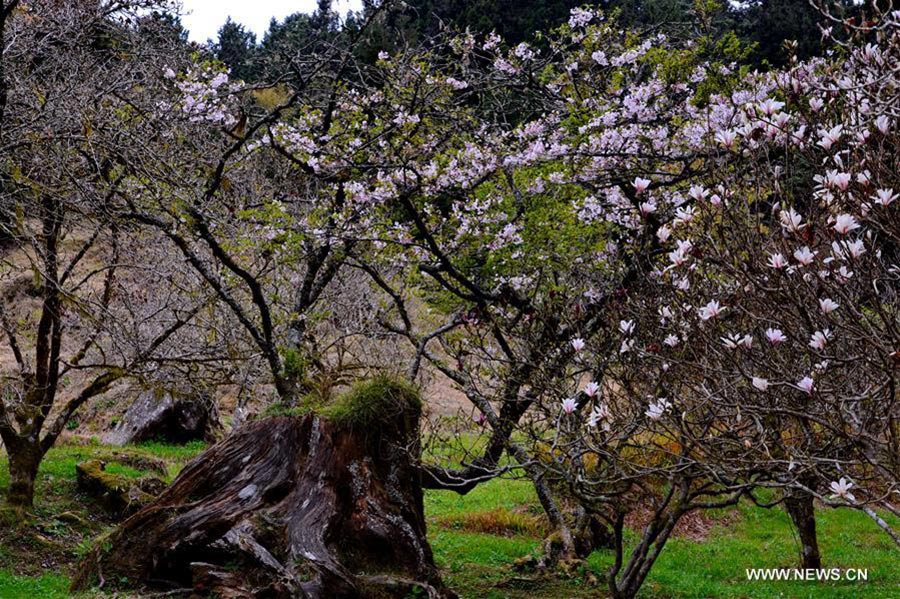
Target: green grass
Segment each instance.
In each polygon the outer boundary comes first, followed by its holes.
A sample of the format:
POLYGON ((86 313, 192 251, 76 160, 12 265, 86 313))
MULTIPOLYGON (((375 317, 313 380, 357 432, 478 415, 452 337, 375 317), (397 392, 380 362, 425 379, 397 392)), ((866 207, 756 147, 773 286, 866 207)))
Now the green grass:
MULTIPOLYGON (((149 443, 134 447, 107 447, 95 444, 58 446, 51 449, 41 464, 36 482, 35 505, 23 522, 4 521, 0 526, 0 599, 36 599, 68 597, 68 570, 91 545, 97 536, 111 529, 116 523, 91 499, 77 490, 75 466, 80 462, 99 459, 105 461, 107 472, 133 478, 159 475, 155 472, 140 470, 134 466, 116 462, 114 453, 160 458, 165 464, 170 480, 185 463, 203 449, 203 444, 194 443, 183 446, 149 443)), ((5 495, 9 480, 6 458, 3 454, 0 458, 0 494, 5 495)))
MULTIPOLYGON (((855 511, 825 509, 817 511, 817 526, 824 568, 868 568, 868 582, 822 582, 802 581, 752 582, 747 580, 746 568, 798 568, 799 547, 788 516, 780 509, 763 509, 742 505, 737 508, 740 516, 731 527, 715 529, 703 543, 677 538, 669 542, 651 573, 644 590, 647 597, 687 597, 766 598, 777 596, 804 598, 841 598, 851 596, 894 598, 900 596, 900 550, 863 514, 855 511)), ((598 570, 609 566, 613 560, 611 554, 598 552, 591 557, 590 564, 598 570)))
MULTIPOLYGON (((900 597, 900 550, 863 514, 846 510, 821 509, 817 513, 820 544, 825 567, 868 568, 868 582, 747 582, 745 568, 793 568, 797 565, 798 547, 788 518, 781 508, 766 510, 746 505, 713 513, 705 522, 712 527, 703 540, 675 537, 667 545, 640 594, 644 599, 745 598, 816 598, 871 597, 876 599, 900 597)), ((514 570, 516 560, 540 553, 542 537, 531 524, 542 515, 530 482, 523 480, 491 480, 464 496, 448 491, 427 491, 425 503, 431 545, 447 584, 464 599, 586 599, 606 596, 603 574, 614 559, 610 551, 596 551, 587 561, 599 584, 589 584, 581 574, 531 580, 532 575, 514 570)), ((102 459, 118 448, 90 445, 54 447, 43 463, 39 474, 37 503, 32 520, 19 531, 10 532, 0 544, 0 598, 67 597, 68 579, 64 573, 96 535, 110 529, 114 523, 97 519, 98 508, 74 490, 75 464, 86 459, 102 459), (84 526, 64 521, 59 516, 69 511, 85 519, 84 526), (53 564, 45 567, 40 562, 51 552, 53 564), (43 543, 54 543, 52 552, 43 543)), ((165 460, 171 477, 204 447, 199 443, 183 446, 147 443, 126 450, 165 460)), ((149 474, 111 461, 106 470, 131 477, 149 474)), ((0 493, 8 483, 5 460, 0 460, 0 493)))
MULTIPOLYGON (((702 541, 674 537, 666 546, 642 590, 641 596, 648 599, 713 597, 720 598, 842 598, 849 597, 900 598, 900 549, 864 514, 847 510, 822 509, 817 512, 819 539, 825 568, 868 568, 868 582, 812 582, 786 581, 748 582, 745 568, 797 568, 799 548, 789 519, 782 509, 760 509, 747 504, 713 514, 713 528, 702 541)), ((448 584, 464 598, 500 598, 605 597, 605 583, 592 587, 576 578, 550 580, 534 587, 518 588, 501 582, 521 578, 511 567, 514 561, 540 550, 540 539, 521 535, 501 536, 454 529, 441 524, 450 516, 463 512, 481 512, 496 509, 537 510, 533 489, 527 481, 491 481, 463 497, 445 490, 426 494, 426 510, 429 520, 429 536, 438 563, 445 571, 448 584)), ((613 562, 612 551, 597 551, 587 561, 599 579, 613 562)))
POLYGON ((190 460, 202 451, 207 445, 202 441, 191 441, 183 445, 178 445, 168 444, 157 441, 145 442, 130 447, 135 450, 166 460, 173 460, 185 462, 190 460))
POLYGON ((69 597, 68 589, 69 579, 65 576, 58 574, 47 574, 36 577, 17 576, 4 571, 0 571, 0 599, 31 598, 49 599, 69 597))
POLYGON ((431 491, 426 494, 425 503, 425 509, 428 517, 439 517, 461 512, 486 511, 498 508, 513 509, 523 507, 541 512, 532 484, 526 480, 492 480, 475 488, 466 495, 462 496, 452 491, 431 491))

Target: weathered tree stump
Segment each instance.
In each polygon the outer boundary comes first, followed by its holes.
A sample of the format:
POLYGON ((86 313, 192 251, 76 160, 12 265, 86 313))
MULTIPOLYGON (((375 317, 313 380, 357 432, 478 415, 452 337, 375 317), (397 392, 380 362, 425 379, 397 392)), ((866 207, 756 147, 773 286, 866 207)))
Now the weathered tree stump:
POLYGON ((193 392, 179 393, 164 387, 145 389, 137 397, 114 428, 102 436, 105 444, 119 445, 157 439, 175 443, 184 443, 194 440, 214 441, 221 427, 215 402, 208 395, 193 392))
POLYGON ((249 423, 190 462, 162 496, 127 520, 81 562, 72 589, 85 589, 93 580, 126 578, 152 588, 188 588, 225 597, 306 597, 310 598, 405 597, 418 589, 433 598, 454 596, 443 587, 426 538, 422 491, 417 470, 419 405, 417 396, 404 386, 378 380, 357 391, 327 415, 279 416, 249 423))

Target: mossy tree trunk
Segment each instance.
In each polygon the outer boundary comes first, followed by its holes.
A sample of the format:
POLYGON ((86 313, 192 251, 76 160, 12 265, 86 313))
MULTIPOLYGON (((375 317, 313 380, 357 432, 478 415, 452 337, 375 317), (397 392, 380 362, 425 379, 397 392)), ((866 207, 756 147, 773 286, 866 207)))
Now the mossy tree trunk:
POLYGON ((426 538, 423 498, 417 465, 418 407, 382 401, 374 411, 359 409, 333 411, 331 415, 280 416, 249 423, 193 460, 164 493, 129 519, 82 561, 72 588, 82 589, 101 576, 111 579, 125 578, 146 586, 184 588, 228 596, 308 597, 312 598, 405 597, 417 591, 433 598, 453 596, 442 584, 426 538), (378 417, 366 422, 357 418, 362 410, 378 417))
POLYGON ((9 436, 5 441, 9 464, 10 482, 6 499, 7 505, 16 510, 26 509, 33 506, 36 478, 43 454, 39 443, 29 443, 27 439, 20 439, 9 436))

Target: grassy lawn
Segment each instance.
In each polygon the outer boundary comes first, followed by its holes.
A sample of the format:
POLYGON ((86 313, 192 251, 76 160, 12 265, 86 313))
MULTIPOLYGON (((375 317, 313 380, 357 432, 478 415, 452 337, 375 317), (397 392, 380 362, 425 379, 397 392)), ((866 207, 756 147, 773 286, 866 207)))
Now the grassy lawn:
MULTIPOLYGON (((872 597, 885 599, 900 597, 900 550, 862 513, 845 510, 819 510, 817 516, 820 543, 826 568, 868 568, 868 582, 751 582, 747 580, 745 568, 796 568, 799 550, 788 516, 780 509, 763 510, 745 504, 727 512, 713 515, 713 525, 702 541, 676 537, 668 543, 642 591, 642 596, 650 598, 769 598, 773 597, 820 598, 872 597)), ((540 549, 539 537, 514 532, 499 535, 474 532, 472 524, 481 522, 474 514, 499 510, 534 510, 536 502, 529 484, 524 481, 493 481, 478 488, 465 498, 445 491, 429 493, 426 500, 432 546, 449 584, 465 598, 491 597, 495 598, 596 597, 606 595, 604 586, 591 587, 579 580, 555 580, 529 586, 526 575, 517 574, 510 566, 513 561, 540 549), (453 516, 467 516, 454 525, 453 516)), ((610 551, 597 551, 588 559, 590 567, 599 576, 612 564, 613 556, 610 551)))
MULTIPOLYGON (((868 568, 868 582, 748 582, 745 568, 795 567, 797 560, 797 542, 785 513, 779 509, 766 510, 744 505, 707 517, 704 534, 673 538, 666 547, 643 590, 643 598, 768 598, 772 597, 821 598, 863 597, 900 598, 900 550, 863 514, 842 510, 819 510, 817 519, 825 567, 868 568)), ((425 496, 430 542, 448 585, 465 598, 575 599, 606 596, 604 584, 590 585, 585 579, 600 579, 612 560, 611 552, 597 551, 587 561, 594 576, 557 577, 537 580, 512 568, 515 560, 538 553, 546 528, 530 483, 520 480, 496 480, 480 486, 464 497, 445 491, 430 492, 425 496)), ((32 517, 22 525, 3 523, 0 535, 0 599, 68 597, 66 572, 97 536, 116 524, 98 507, 75 489, 75 465, 82 460, 109 458, 115 450, 164 460, 170 480, 188 460, 203 448, 198 443, 184 447, 153 444, 124 449, 90 445, 55 447, 45 460, 39 476, 37 504, 32 517)), ((106 470, 132 477, 149 474, 134 467, 110 462, 106 470)), ((8 476, 4 459, 0 465, 0 492, 5 492, 8 476)))
MULTIPOLYGON (((25 522, 19 523, 6 519, 0 523, 0 599, 22 598, 37 599, 68 597, 68 570, 89 547, 97 536, 115 526, 115 521, 90 498, 77 491, 75 466, 80 462, 92 459, 107 461, 106 472, 132 477, 151 475, 161 477, 160 473, 143 471, 134 466, 112 461, 118 457, 156 458, 164 463, 167 474, 161 478, 171 480, 188 460, 203 449, 203 445, 195 443, 184 446, 173 446, 151 443, 127 448, 117 448, 94 445, 71 445, 52 448, 42 463, 37 480, 35 506, 25 522)), ((0 493, 5 494, 10 479, 4 454, 0 462, 0 493)))

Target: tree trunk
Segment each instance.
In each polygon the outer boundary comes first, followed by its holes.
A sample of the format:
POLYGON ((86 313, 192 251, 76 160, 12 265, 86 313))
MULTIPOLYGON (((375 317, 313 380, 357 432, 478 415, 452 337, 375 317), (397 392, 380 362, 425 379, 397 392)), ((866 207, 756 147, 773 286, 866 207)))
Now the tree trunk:
POLYGON ((105 542, 108 551, 98 547, 81 561, 72 589, 85 589, 93 579, 127 579, 152 587, 192 588, 199 592, 231 597, 253 596, 319 598, 405 597, 416 592, 434 598, 454 596, 443 587, 426 538, 422 492, 417 467, 418 407, 413 415, 403 410, 377 409, 378 422, 348 424, 311 414, 300 417, 276 417, 249 423, 193 460, 162 495, 123 523, 105 542))
POLYGON ((802 568, 812 568, 817 569, 821 567, 821 557, 817 541, 816 524, 814 506, 814 497, 808 493, 798 491, 786 496, 784 503, 786 511, 791 518, 797 530, 801 543, 801 560, 802 568))
POLYGON ((576 555, 580 558, 586 558, 597 549, 614 549, 613 533, 600 519, 590 513, 581 506, 577 506, 575 510, 575 517, 574 534, 576 550, 576 555))
POLYGON ((6 444, 9 463, 10 482, 6 500, 8 505, 18 510, 29 508, 33 506, 35 482, 42 455, 39 447, 34 444, 22 440, 6 444))

